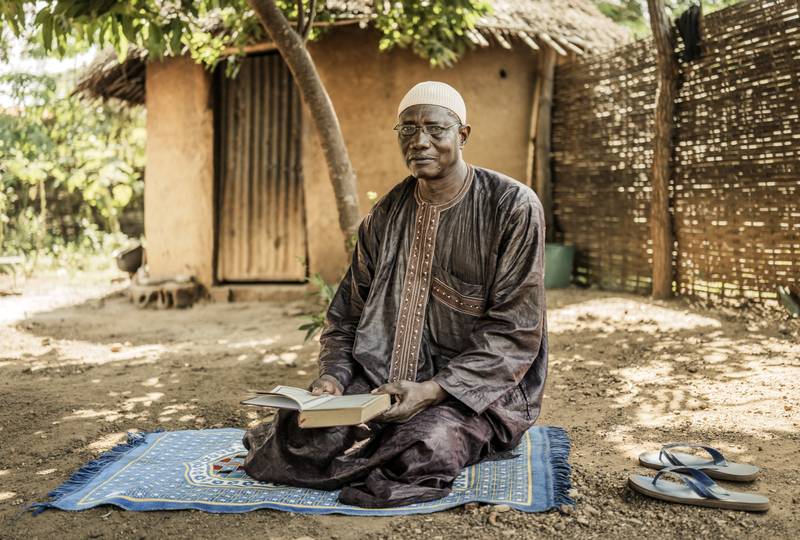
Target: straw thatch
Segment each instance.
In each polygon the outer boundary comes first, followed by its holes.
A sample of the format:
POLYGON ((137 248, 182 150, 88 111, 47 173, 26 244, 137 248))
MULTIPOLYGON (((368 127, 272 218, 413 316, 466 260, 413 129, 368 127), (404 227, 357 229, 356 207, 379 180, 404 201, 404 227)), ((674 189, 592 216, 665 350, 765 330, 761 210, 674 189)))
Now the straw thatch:
MULTIPOLYGON (((492 0, 494 13, 480 19, 475 30, 468 32, 469 39, 478 46, 485 47, 497 45, 510 50, 514 45, 538 49, 543 46, 553 47, 560 55, 592 53, 627 41, 627 33, 586 0, 492 0)), ((115 97, 133 104, 143 104, 145 97, 145 65, 148 54, 146 50, 131 45, 125 62, 120 63, 116 51, 105 50, 82 72, 74 92, 90 99, 115 97)), ((376 15, 373 0, 327 0, 327 6, 334 16, 334 25, 370 22, 376 15)), ((210 18, 202 25, 213 33, 225 32, 220 19, 210 18)))

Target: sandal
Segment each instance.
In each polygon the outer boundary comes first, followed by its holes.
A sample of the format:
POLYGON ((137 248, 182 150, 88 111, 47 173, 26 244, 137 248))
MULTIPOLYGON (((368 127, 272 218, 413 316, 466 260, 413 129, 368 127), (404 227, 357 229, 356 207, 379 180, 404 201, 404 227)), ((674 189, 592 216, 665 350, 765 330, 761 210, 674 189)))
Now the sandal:
POLYGON ((702 470, 707 476, 718 479, 733 481, 752 481, 759 475, 759 468, 751 465, 727 462, 720 452, 713 448, 695 444, 679 443, 665 445, 661 450, 642 453, 639 457, 639 465, 655 469, 680 466, 702 470), (702 448, 710 454, 713 460, 706 459, 688 454, 673 452, 669 450, 678 447, 695 447, 702 448))
POLYGON ((638 475, 631 475, 628 479, 628 488, 650 497, 675 503, 696 505, 714 508, 748 511, 765 511, 769 509, 770 503, 769 498, 759 495, 735 492, 726 490, 718 485, 700 470, 688 467, 665 467, 654 478, 638 475), (682 485, 662 480, 657 482, 663 473, 669 473, 683 481, 687 485, 682 485))

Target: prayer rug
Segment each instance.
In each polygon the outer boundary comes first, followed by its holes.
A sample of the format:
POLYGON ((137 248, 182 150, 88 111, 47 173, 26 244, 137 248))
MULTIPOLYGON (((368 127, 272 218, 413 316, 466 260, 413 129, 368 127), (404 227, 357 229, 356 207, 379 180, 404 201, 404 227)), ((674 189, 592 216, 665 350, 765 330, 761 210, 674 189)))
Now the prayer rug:
POLYGON ((242 466, 246 453, 241 443, 243 431, 235 429, 220 429, 128 434, 128 441, 83 467, 63 485, 48 494, 53 499, 49 502, 31 505, 35 515, 50 507, 74 511, 111 503, 128 510, 141 511, 182 509, 195 509, 219 513, 239 513, 264 508, 310 514, 338 514, 384 516, 430 513, 476 501, 495 504, 503 503, 525 512, 541 512, 567 504, 574 504, 566 493, 570 489, 568 456, 571 442, 562 428, 535 426, 528 431, 519 447, 515 449, 516 458, 482 463, 464 469, 456 481, 451 494, 440 500, 389 509, 365 509, 341 504, 337 501, 338 491, 328 492, 255 481, 246 475, 242 466))

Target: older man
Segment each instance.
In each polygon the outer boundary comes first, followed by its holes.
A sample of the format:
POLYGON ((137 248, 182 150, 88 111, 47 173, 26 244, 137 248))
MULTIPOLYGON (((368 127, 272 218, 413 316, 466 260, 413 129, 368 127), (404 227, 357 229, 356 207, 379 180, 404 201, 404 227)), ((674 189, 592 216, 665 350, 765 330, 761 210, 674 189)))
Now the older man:
POLYGON ((244 468, 251 477, 266 481, 325 490, 342 489, 339 501, 372 509, 430 501, 447 495, 462 468, 480 461, 506 458, 539 415, 547 368, 547 338, 544 288, 544 216, 536 195, 524 185, 498 173, 468 165, 461 157, 471 131, 462 97, 446 83, 428 82, 414 86, 399 106, 398 145, 410 175, 379 201, 362 223, 351 265, 328 311, 319 358, 319 378, 311 384, 315 394, 390 393, 397 400, 391 409, 366 426, 311 429, 299 429, 296 413, 280 410, 273 422, 247 432, 243 441, 249 452, 244 468))

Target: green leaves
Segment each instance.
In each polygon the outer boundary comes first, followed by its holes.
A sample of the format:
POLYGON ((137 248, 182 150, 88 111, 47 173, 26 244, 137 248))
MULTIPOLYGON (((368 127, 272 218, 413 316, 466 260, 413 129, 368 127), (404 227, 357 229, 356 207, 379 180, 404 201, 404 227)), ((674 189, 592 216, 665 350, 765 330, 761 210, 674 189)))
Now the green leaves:
MULTIPOLYGON (((67 51, 68 37, 84 45, 113 45, 119 54, 120 61, 125 60, 130 44, 146 48, 153 58, 162 58, 165 54, 178 55, 185 45, 192 58, 213 68, 225 57, 225 49, 229 47, 243 51, 244 47, 267 39, 266 33, 246 0, 211 0, 199 2, 165 2, 153 0, 130 0, 123 2, 108 0, 60 0, 45 2, 30 0, 0 0, 0 27, 7 23, 18 36, 23 27, 32 32, 32 39, 41 39, 45 50, 62 57, 67 51), (210 31, 205 25, 211 12, 221 20, 224 32, 210 31), (37 9, 35 17, 25 15, 26 7, 30 13, 37 9)), ((489 0, 398 0, 391 2, 380 2, 376 0, 374 4, 377 14, 374 24, 383 35, 379 45, 380 50, 389 50, 395 46, 408 47, 435 66, 452 66, 473 43, 464 35, 464 29, 471 29, 482 15, 491 12, 489 0)), ((298 20, 297 3, 293 0, 274 0, 289 20, 298 20)), ((330 23, 334 18, 325 1, 318 1, 315 22, 330 23)), ((324 26, 314 26, 310 40, 320 39, 324 26)), ((229 76, 235 74, 237 65, 230 61, 225 68, 229 76)), ((309 8, 311 0, 305 0, 304 7, 309 8)))
POLYGON ((442 0, 435 2, 415 0, 401 0, 383 4, 384 8, 375 21, 376 27, 384 34, 378 47, 382 50, 389 50, 396 45, 405 48, 410 46, 414 52, 423 58, 429 59, 432 66, 451 67, 464 53, 467 46, 474 48, 473 43, 466 37, 464 30, 473 28, 482 15, 492 12, 489 1, 475 0, 442 0))
MULTIPOLYGON (((118 217, 124 207, 142 195, 144 189, 142 178, 146 134, 142 108, 124 108, 119 102, 91 104, 69 96, 74 75, 68 74, 59 77, 14 73, 0 77, 0 89, 15 106, 15 113, 0 115, 0 189, 6 210, 3 214, 12 232, 26 230, 33 222, 25 216, 29 209, 37 210, 31 201, 38 196, 36 187, 44 180, 48 193, 48 206, 66 205, 60 223, 86 220, 86 225, 72 226, 73 230, 84 230, 89 226, 112 232, 118 230, 118 217)), ((51 227, 60 220, 49 220, 51 227)), ((0 245, 0 251, 9 247, 0 245)))

